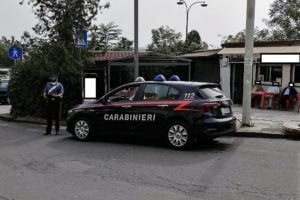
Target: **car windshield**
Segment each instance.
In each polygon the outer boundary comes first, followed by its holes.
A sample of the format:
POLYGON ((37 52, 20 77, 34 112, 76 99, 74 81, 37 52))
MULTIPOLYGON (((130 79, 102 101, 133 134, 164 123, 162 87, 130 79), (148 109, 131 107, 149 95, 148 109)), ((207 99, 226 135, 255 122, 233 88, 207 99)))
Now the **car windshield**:
POLYGON ((215 86, 206 86, 208 87, 203 87, 199 88, 199 92, 198 94, 201 98, 206 99, 212 99, 219 98, 223 98, 224 96, 223 92, 217 87, 215 86))

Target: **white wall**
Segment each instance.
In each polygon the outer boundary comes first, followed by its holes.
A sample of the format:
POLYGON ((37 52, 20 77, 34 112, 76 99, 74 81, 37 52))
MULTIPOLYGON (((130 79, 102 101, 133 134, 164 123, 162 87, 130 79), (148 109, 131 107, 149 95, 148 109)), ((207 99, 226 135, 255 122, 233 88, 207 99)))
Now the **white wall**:
POLYGON ((228 61, 228 58, 224 57, 221 59, 220 60, 220 75, 222 90, 224 93, 226 97, 231 98, 230 93, 230 65, 228 61))

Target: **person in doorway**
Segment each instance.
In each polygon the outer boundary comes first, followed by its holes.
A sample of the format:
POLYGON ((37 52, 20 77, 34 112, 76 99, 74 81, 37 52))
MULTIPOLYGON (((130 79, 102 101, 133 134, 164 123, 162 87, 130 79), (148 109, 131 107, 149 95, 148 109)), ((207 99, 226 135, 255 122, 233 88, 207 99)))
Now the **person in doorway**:
POLYGON ((44 97, 47 101, 46 109, 47 111, 47 124, 46 133, 43 135, 49 135, 51 134, 52 126, 52 121, 54 118, 55 122, 55 127, 56 135, 59 135, 61 108, 62 100, 64 92, 64 89, 62 84, 58 82, 58 78, 56 75, 52 75, 46 85, 44 91, 44 97))
POLYGON ((281 94, 280 99, 280 104, 282 107, 283 108, 288 108, 289 104, 292 99, 297 93, 296 89, 291 85, 289 85, 285 88, 284 88, 281 94))

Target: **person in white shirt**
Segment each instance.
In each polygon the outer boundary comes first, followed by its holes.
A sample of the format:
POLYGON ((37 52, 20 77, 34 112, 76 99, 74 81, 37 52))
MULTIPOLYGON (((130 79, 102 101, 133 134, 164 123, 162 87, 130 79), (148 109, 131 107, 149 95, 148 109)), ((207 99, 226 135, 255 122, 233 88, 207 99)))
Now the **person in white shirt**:
POLYGON ((278 86, 272 85, 274 86, 270 86, 267 90, 266 92, 269 93, 273 93, 268 95, 265 98, 267 105, 268 108, 272 108, 274 106, 272 106, 275 96, 275 95, 280 93, 280 88, 278 86))

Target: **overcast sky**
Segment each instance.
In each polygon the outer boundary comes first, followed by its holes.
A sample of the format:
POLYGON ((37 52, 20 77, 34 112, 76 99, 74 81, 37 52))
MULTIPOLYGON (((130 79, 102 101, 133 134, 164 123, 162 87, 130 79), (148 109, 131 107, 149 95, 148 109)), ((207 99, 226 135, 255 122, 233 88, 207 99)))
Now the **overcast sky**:
MULTIPOLYGON (((202 7, 198 4, 194 5, 190 11, 189 30, 195 29, 200 33, 202 40, 216 47, 220 47, 221 36, 235 34, 239 31, 245 29, 245 18, 246 4, 247 0, 207 0, 208 7, 202 7)), ((177 0, 139 0, 139 37, 140 47, 146 47, 151 41, 151 30, 159 27, 163 25, 167 25, 179 32, 185 37, 185 26, 186 22, 184 5, 180 6, 176 4, 177 0)), ((13 35, 19 38, 25 30, 30 32, 36 21, 31 9, 27 4, 19 5, 19 0, 0 0, 0 36, 9 36, 13 35)), ((133 5, 134 0, 110 0, 111 7, 105 10, 97 17, 96 24, 114 22, 123 30, 123 36, 133 39, 133 5)), ((275 0, 256 0, 256 10, 255 25, 262 29, 266 25, 261 21, 268 18, 268 12, 270 4, 275 0)), ((186 0, 187 3, 195 2, 195 0, 186 0)))

